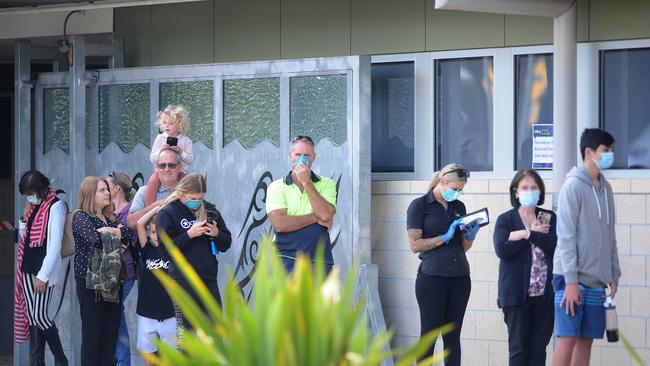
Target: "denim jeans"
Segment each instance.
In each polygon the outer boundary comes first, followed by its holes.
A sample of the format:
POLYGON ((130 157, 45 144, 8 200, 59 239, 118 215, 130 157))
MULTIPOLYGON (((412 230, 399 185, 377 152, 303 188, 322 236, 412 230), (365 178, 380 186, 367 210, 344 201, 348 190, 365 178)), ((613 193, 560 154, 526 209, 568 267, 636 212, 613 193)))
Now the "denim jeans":
POLYGON ((116 342, 116 349, 115 353, 116 365, 121 366, 131 366, 131 354, 128 329, 124 312, 124 302, 134 286, 135 278, 130 278, 123 284, 123 292, 121 308, 121 313, 118 336, 116 342))

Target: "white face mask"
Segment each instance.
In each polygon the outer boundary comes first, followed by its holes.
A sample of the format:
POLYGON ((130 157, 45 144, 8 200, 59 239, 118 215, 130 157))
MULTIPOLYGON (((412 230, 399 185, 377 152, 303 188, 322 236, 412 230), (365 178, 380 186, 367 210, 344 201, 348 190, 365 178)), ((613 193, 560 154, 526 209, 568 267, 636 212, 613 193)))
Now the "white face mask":
POLYGON ((33 205, 38 205, 43 201, 35 195, 30 195, 26 197, 28 203, 32 204, 33 205))

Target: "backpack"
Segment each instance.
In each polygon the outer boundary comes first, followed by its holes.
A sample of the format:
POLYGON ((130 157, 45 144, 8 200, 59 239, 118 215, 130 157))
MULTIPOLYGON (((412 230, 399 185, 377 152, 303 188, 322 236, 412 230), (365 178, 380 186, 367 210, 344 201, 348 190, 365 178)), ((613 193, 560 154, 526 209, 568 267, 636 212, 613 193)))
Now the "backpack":
MULTIPOLYGON (((65 221, 64 232, 61 244, 61 249, 60 253, 62 258, 67 258, 75 253, 75 246, 72 229, 72 223, 74 215, 77 210, 70 212, 68 206, 67 201, 64 201, 66 208, 66 217, 65 221)), ((61 194, 65 194, 65 191, 61 190, 57 190, 56 193, 57 195, 61 194)))

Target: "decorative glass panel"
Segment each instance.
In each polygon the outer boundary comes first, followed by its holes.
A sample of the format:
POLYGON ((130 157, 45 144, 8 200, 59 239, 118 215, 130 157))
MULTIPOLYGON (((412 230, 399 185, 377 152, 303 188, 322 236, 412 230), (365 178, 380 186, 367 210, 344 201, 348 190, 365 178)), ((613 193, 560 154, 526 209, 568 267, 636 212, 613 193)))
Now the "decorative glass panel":
POLYGON ((304 135, 310 136, 317 142, 324 138, 328 138, 334 145, 341 146, 347 139, 347 75, 333 75, 298 77, 293 77, 290 84, 291 94, 290 106, 291 112, 291 136, 304 135))
POLYGON ((188 135, 194 143, 201 141, 207 146, 213 148, 214 114, 213 116, 214 104, 214 84, 212 80, 202 80, 200 81, 172 82, 160 83, 159 90, 159 106, 162 111, 169 105, 179 105, 184 107, 187 111, 190 124, 190 131, 188 135))
POLYGON ((536 124, 553 124, 553 54, 535 54, 533 55, 521 55, 515 56, 516 83, 515 96, 515 143, 516 169, 530 169, 532 165, 532 126, 536 124))
POLYGON ((280 145, 280 83, 279 78, 258 78, 250 79, 224 80, 224 146, 237 139, 246 149, 251 149, 263 141, 268 140, 276 146, 280 145))
POLYGON ((650 67, 650 48, 610 50, 600 52, 600 94, 600 125, 615 138, 615 159, 613 167, 621 169, 646 169, 650 168, 650 111, 650 79, 648 71, 650 67))
POLYGON ((372 142, 372 172, 414 172, 414 62, 389 63, 373 64, 371 68, 372 88, 372 104, 371 120, 372 142))
POLYGON ((493 60, 491 57, 439 60, 435 62, 435 92, 436 170, 450 163, 460 163, 470 170, 479 171, 491 171, 493 166, 493 60))
POLYGON ((150 89, 149 84, 124 84, 122 85, 110 85, 100 86, 99 97, 99 148, 100 152, 112 142, 116 143, 123 152, 131 152, 139 142, 148 147, 150 147, 150 89))
POLYGON ((86 86, 86 96, 85 100, 86 110, 85 123, 86 133, 85 131, 86 137, 86 148, 89 149, 91 148, 92 128, 91 124, 93 120, 92 112, 92 108, 94 103, 92 96, 91 87, 86 86))
POLYGON ((43 100, 43 138, 44 154, 50 151, 53 147, 57 146, 65 152, 69 154, 70 144, 70 111, 69 107, 70 103, 69 88, 55 88, 53 89, 44 89, 43 100))

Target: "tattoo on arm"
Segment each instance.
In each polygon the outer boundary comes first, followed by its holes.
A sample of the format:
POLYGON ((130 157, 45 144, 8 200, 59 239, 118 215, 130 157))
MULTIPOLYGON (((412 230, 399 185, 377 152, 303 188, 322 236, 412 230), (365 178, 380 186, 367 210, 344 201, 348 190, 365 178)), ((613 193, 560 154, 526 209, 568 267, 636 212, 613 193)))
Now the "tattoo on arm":
POLYGON ((408 229, 407 231, 408 235, 410 248, 415 253, 423 252, 431 250, 437 247, 442 244, 442 243, 438 237, 422 239, 422 229, 408 229))

